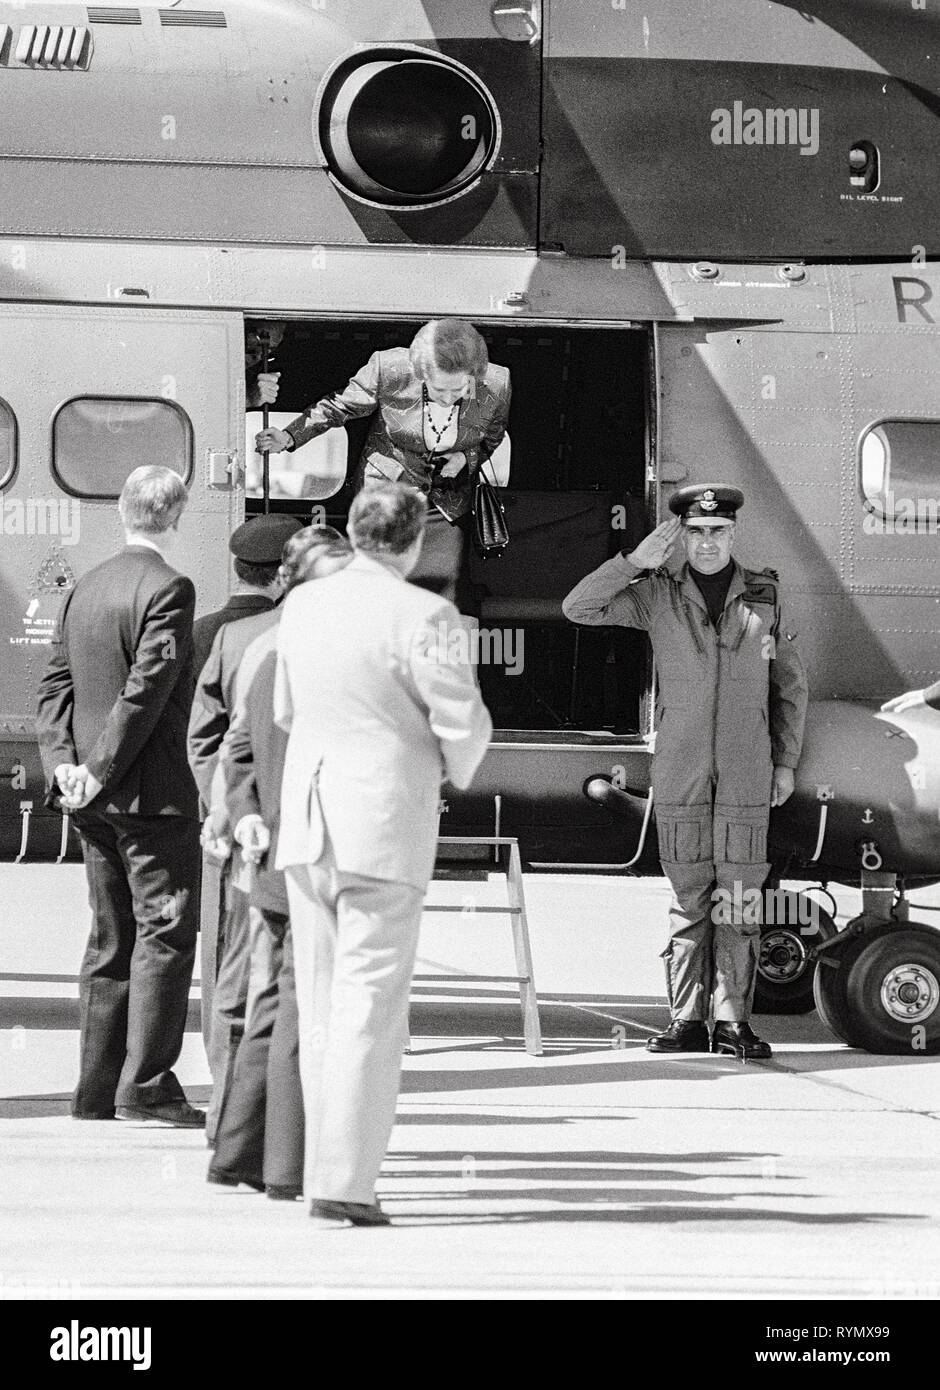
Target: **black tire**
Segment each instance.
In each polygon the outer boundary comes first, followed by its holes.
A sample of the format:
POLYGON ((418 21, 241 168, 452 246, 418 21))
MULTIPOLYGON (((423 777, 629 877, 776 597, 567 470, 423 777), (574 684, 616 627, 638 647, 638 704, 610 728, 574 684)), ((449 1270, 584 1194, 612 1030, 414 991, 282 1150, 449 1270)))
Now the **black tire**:
POLYGON ((887 929, 867 939, 864 947, 848 965, 845 990, 848 1025, 857 1046, 875 1054, 920 1056, 940 1054, 940 933, 922 924, 911 923, 887 929))
POLYGON ((819 1017, 835 1036, 852 1047, 862 1047, 856 1032, 857 1012, 850 1009, 847 997, 847 984, 850 970, 855 960, 871 941, 871 929, 867 929, 855 936, 837 951, 824 955, 818 960, 813 978, 813 995, 819 1017))
POLYGON ((836 922, 813 900, 798 892, 779 890, 774 902, 784 907, 785 911, 771 913, 777 920, 764 922, 761 929, 760 957, 752 1011, 757 1014, 805 1014, 814 1008, 814 962, 807 959, 809 950, 837 935, 836 922), (804 908, 808 902, 812 909, 800 913, 801 901, 804 908))

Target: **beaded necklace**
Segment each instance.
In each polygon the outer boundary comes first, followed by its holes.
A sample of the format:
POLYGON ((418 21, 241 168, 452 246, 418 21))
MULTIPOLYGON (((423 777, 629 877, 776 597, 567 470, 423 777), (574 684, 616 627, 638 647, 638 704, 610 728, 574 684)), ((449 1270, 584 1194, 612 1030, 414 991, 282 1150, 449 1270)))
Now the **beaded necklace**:
POLYGON ((460 403, 460 397, 453 403, 442 426, 438 428, 433 422, 430 415, 430 399, 426 384, 422 384, 423 424, 426 441, 428 431, 433 436, 434 442, 429 452, 435 453, 442 439, 450 428, 455 415, 459 411, 460 403))

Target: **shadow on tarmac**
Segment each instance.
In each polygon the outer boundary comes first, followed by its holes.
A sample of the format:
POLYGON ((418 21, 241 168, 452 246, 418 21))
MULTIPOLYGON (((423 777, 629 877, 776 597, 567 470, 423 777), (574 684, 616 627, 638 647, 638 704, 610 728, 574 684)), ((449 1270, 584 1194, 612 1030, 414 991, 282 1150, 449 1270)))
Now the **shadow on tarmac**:
POLYGON ((733 1074, 748 1072, 762 1064, 749 1063, 746 1067, 734 1059, 703 1054, 698 1058, 650 1060, 641 1043, 617 1049, 624 1069, 629 1068, 628 1076, 613 1063, 574 1064, 552 1067, 550 1058, 530 1059, 527 1066, 480 1070, 404 1070, 402 1077, 401 1095, 407 1095, 454 1091, 521 1089, 536 1087, 609 1086, 617 1081, 645 1082, 684 1081, 714 1082, 733 1074), (633 1057, 642 1057, 642 1066, 630 1067, 633 1057))
MULTIPOLYGON (((525 1179, 542 1186, 520 1194, 528 1198, 545 1190, 545 1182, 558 1183, 567 1191, 572 1183, 593 1183, 583 1191, 596 1196, 601 1180, 613 1182, 706 1181, 716 1177, 739 1180, 742 1176, 739 1164, 748 1164, 752 1178, 760 1177, 760 1168, 782 1157, 778 1154, 763 1153, 639 1154, 628 1151, 508 1152, 475 1150, 471 1155, 462 1151, 437 1151, 415 1154, 391 1151, 388 1159, 397 1166, 386 1175, 390 1185, 403 1180, 450 1179, 455 1189, 440 1195, 465 1196, 488 1190, 487 1181, 511 1179, 514 1184, 525 1179), (733 1173, 685 1173, 675 1165, 688 1164, 738 1164, 733 1173), (466 1179, 454 1169, 467 1169, 466 1179), (449 1166, 435 1172, 437 1164, 449 1166)), ((775 1173, 773 1182, 802 1182, 801 1176, 775 1173)), ((506 1187, 490 1189, 507 1196, 506 1187)), ((403 1200, 414 1194, 400 1193, 403 1200)), ((520 1195, 514 1186, 511 1196, 520 1195)))
MULTIPOLYGON (((433 1070, 406 1066, 402 1078, 401 1095, 610 1084, 616 1080, 668 1081, 714 1081, 732 1074, 752 1074, 754 1069, 826 1073, 936 1062, 931 1056, 876 1056, 835 1041, 815 1012, 797 1016, 775 1015, 761 1019, 757 1028, 776 1049, 772 1062, 742 1064, 732 1058, 698 1054, 653 1059, 644 1049, 646 1037, 666 1024, 667 1005, 648 996, 545 993, 539 1007, 546 1056, 538 1059, 524 1055, 519 1000, 514 993, 453 981, 443 986, 426 977, 417 980, 410 1011, 411 1057, 465 1053, 521 1053, 526 1060, 521 1067, 433 1070), (605 1062, 552 1066, 553 1059, 603 1053, 605 1062), (787 1044, 799 1044, 804 1050, 787 1053, 787 1044), (621 1054, 616 1063, 608 1059, 612 1050, 621 1054)), ((79 1031, 77 998, 8 996, 1 999, 3 1029, 79 1031)), ((39 1118, 68 1114, 68 1096, 24 1096, 0 1100, 0 1118, 39 1118)), ((191 999, 186 1031, 200 1032, 200 1005, 191 999)), ((423 1117, 402 1116, 400 1123, 425 1123, 423 1117)), ((432 1115, 426 1123, 440 1122, 432 1115)))
MULTIPOLYGON (((417 1219, 394 1213, 394 1227, 463 1226, 490 1224, 505 1226, 514 1224, 581 1223, 615 1222, 623 1224, 712 1222, 723 1226, 729 1222, 752 1222, 768 1225, 779 1223, 806 1225, 869 1225, 897 1221, 925 1221, 930 1219, 906 1213, 874 1212, 801 1213, 762 1208, 712 1207, 691 1204, 692 1193, 675 1194, 676 1207, 660 1206, 661 1201, 668 1200, 658 1191, 651 1202, 648 1193, 641 1189, 635 1200, 648 1200, 646 1205, 625 1209, 610 1206, 609 1199, 593 1194, 591 1205, 582 1205, 572 1210, 560 1210, 556 1207, 535 1210, 461 1215, 442 1213, 417 1219)), ((475 1190, 472 1197, 507 1197, 505 1190, 492 1193, 475 1190)), ((576 1195, 559 1193, 555 1201, 584 1200, 576 1195)), ((543 1188, 531 1194, 533 1200, 544 1199, 545 1193, 543 1188)), ((749 1194, 731 1194, 725 1200, 735 1200, 749 1194)), ((512 1193, 513 1199, 525 1198, 525 1193, 512 1193)), ((625 1193, 622 1200, 630 1200, 630 1193, 625 1193)))
MULTIPOLYGON (((33 1030, 60 1031, 79 1031, 80 1023, 78 997, 0 996, 0 1025, 4 1029, 21 1028, 33 1030)), ((201 1032, 201 1014, 199 1001, 193 998, 189 1002, 185 1032, 201 1032)))
MULTIPOLYGON (((582 1222, 655 1223, 751 1221, 766 1224, 777 1222, 816 1225, 874 1224, 891 1221, 925 1221, 931 1218, 911 1213, 847 1211, 819 1212, 728 1206, 748 1198, 767 1199, 768 1190, 701 1194, 691 1189, 618 1186, 625 1182, 700 1182, 717 1178, 728 1181, 761 1180, 753 1165, 773 1163, 779 1154, 716 1151, 695 1153, 632 1153, 628 1151, 590 1151, 562 1153, 475 1151, 471 1156, 454 1149, 423 1157, 392 1150, 388 1159, 397 1165, 383 1183, 383 1201, 395 1202, 395 1226, 412 1226, 582 1222), (435 1212, 419 1218, 410 1217, 405 1204, 484 1202, 490 1205, 489 1212, 435 1212), (417 1192, 395 1190, 401 1181, 439 1182, 442 1186, 417 1192), (679 1164, 728 1165, 732 1171, 682 1172, 679 1164), (523 1211, 500 1209, 522 1202, 545 1202, 547 1198, 553 1206, 523 1211), (514 1185, 521 1180, 540 1181, 540 1185, 524 1189, 514 1185), (473 1160, 464 1178, 454 1172, 455 1166, 465 1166, 473 1160), (493 1179, 501 1180, 502 1186, 489 1185, 493 1179)), ((801 1176, 776 1173, 767 1182, 802 1182, 801 1176)), ((802 1202, 816 1199, 820 1194, 803 1191, 788 1193, 802 1202)))
MULTIPOLYGON (((47 1095, 10 1097, 0 1099, 0 1119, 35 1119, 69 1117, 72 1096, 70 1092, 47 1095)), ((193 1104, 207 1106, 211 1097, 211 1086, 186 1086, 187 1099, 193 1104)), ((76 1122, 87 1126, 110 1121, 82 1121, 76 1122)), ((122 1124, 122 1129, 129 1130, 133 1126, 122 1124)))

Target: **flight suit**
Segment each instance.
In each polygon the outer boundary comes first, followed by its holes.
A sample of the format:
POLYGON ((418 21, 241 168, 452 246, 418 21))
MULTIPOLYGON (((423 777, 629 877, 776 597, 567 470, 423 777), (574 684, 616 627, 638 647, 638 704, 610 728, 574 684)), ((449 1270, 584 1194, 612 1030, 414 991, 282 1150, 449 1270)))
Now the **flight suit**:
POLYGON ((582 580, 564 601, 565 616, 580 624, 629 626, 649 632, 658 673, 656 753, 653 760, 652 781, 662 867, 673 887, 668 944, 663 954, 672 1019, 706 1020, 711 1006, 715 1020, 746 1022, 751 1010, 761 930, 747 890, 761 890, 769 870, 766 847, 773 766, 796 767, 800 756, 807 699, 806 678, 794 638, 783 619, 774 572, 752 572, 735 563, 724 607, 716 629, 687 563, 676 576, 664 568, 644 573, 618 555, 582 580))

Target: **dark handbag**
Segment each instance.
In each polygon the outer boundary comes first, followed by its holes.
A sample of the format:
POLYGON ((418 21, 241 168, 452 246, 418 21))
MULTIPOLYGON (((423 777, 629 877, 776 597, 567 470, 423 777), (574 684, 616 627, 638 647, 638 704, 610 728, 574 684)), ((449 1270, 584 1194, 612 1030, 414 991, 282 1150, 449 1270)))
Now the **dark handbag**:
POLYGON ((500 555, 509 543, 509 534, 499 488, 486 477, 481 466, 474 486, 472 504, 473 524, 472 533, 474 546, 480 557, 487 558, 500 555))

